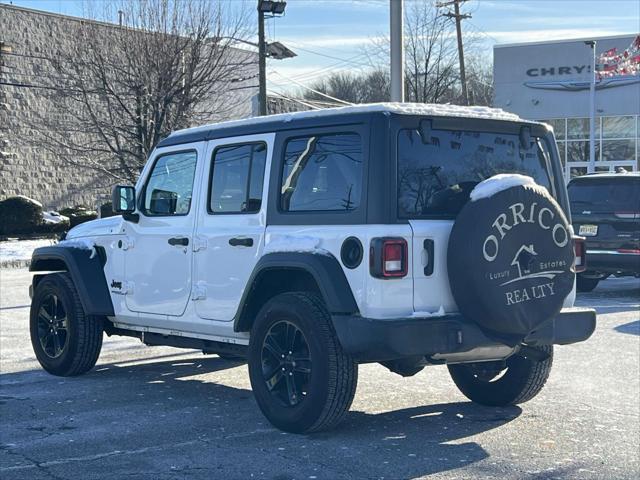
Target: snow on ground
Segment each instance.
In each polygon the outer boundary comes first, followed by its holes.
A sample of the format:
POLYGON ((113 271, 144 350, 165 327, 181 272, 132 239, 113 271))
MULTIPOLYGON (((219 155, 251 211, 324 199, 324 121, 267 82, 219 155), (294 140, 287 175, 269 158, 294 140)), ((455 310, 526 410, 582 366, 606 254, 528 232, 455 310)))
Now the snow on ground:
POLYGON ((64 222, 69 222, 69 218, 63 215, 62 215, 55 211, 43 211, 43 222, 45 223, 56 224, 64 222))
POLYGON ((18 240, 0 241, 0 267, 24 266, 30 261, 33 250, 39 247, 52 245, 57 242, 52 239, 38 239, 36 240, 18 240))

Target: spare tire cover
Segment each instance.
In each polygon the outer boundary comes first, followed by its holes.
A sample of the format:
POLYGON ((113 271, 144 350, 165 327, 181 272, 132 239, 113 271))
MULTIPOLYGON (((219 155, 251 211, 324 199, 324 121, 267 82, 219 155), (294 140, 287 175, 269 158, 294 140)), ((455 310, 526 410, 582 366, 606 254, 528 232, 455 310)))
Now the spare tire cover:
POLYGON ((490 337, 510 345, 518 344, 529 334, 559 312, 567 295, 572 291, 574 280, 574 252, 570 226, 561 208, 544 187, 529 185, 508 188, 488 197, 468 202, 458 215, 449 238, 447 258, 449 280, 453 296, 461 313, 476 323, 490 337))

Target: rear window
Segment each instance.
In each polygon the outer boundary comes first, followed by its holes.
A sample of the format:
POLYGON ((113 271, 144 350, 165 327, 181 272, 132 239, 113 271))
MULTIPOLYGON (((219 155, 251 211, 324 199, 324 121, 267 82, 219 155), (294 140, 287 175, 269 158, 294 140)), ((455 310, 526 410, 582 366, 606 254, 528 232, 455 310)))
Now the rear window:
POLYGON ((578 214, 587 211, 594 213, 634 212, 640 210, 640 181, 635 181, 632 179, 612 179, 598 179, 580 180, 570 183, 568 189, 571 211, 578 214))
POLYGON ((332 134, 307 136, 289 140, 286 145, 283 165, 280 204, 281 210, 286 212, 303 211, 348 211, 356 209, 360 203, 362 180, 362 148, 360 136, 355 133, 332 134))
POLYGON ((417 129, 404 129, 399 131, 397 149, 398 173, 398 214, 400 218, 451 218, 456 216, 468 200, 470 192, 481 181, 499 173, 517 173, 530 176, 539 184, 546 187, 552 195, 549 153, 543 140, 531 136, 527 149, 521 145, 519 135, 490 133, 472 131, 430 130, 428 143, 424 143, 417 129))

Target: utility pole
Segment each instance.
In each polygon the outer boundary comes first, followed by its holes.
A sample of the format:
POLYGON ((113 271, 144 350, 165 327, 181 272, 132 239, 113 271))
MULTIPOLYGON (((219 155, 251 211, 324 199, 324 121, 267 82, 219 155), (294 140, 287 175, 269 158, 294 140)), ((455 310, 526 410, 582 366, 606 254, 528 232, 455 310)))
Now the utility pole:
POLYGON ((403 40, 403 0, 390 0, 390 67, 391 89, 391 102, 404 102, 404 63, 403 40))
POLYGON ((266 54, 265 43, 264 20, 264 12, 259 6, 258 11, 258 46, 259 68, 259 115, 263 116, 267 115, 266 79, 266 54))
POLYGON ((442 16, 454 19, 456 24, 457 40, 459 60, 461 85, 463 98, 465 105, 469 105, 470 101, 467 88, 463 46, 462 36, 461 21, 464 19, 471 18, 470 14, 460 14, 459 4, 467 0, 450 0, 452 1, 441 3, 437 3, 436 7, 444 7, 452 5, 454 6, 454 12, 449 11, 442 16))
MULTIPOLYGON (((286 2, 282 0, 258 0, 258 30, 259 84, 258 102, 259 106, 258 112, 261 117, 267 115, 266 73, 266 68, 267 44, 265 40, 264 22, 265 14, 269 14, 269 19, 283 15, 286 7, 286 2)), ((271 57, 276 59, 289 58, 297 55, 278 42, 273 42, 269 44, 269 52, 271 57)))

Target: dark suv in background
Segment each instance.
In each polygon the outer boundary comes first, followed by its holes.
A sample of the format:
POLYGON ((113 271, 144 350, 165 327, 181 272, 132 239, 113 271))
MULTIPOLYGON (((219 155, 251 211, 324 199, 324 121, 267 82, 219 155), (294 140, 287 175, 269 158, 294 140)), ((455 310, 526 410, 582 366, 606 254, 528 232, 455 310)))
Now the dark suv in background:
POLYGON ((573 178, 568 185, 571 211, 575 233, 586 238, 587 258, 586 271, 577 275, 577 291, 592 291, 600 281, 611 275, 622 276, 640 276, 640 173, 602 173, 573 178))

